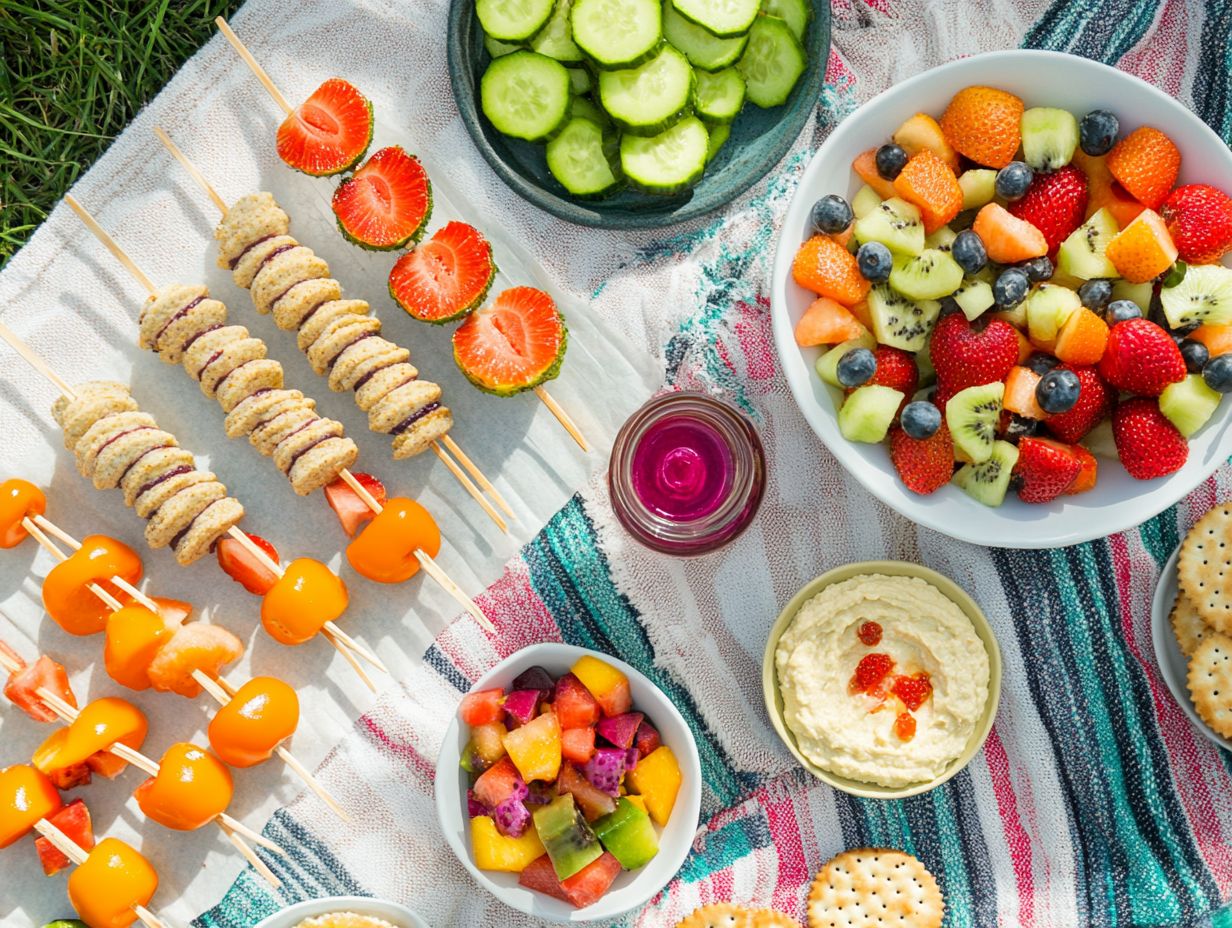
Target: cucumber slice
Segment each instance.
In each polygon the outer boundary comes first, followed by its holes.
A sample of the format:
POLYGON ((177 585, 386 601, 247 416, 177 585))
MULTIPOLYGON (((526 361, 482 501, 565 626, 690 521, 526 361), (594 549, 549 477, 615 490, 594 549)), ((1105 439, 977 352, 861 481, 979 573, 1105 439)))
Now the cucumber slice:
POLYGON ((591 90, 593 83, 590 73, 585 67, 571 67, 568 68, 571 92, 575 95, 579 95, 587 93, 591 90))
POLYGON ((730 135, 731 127, 729 124, 719 124, 708 127, 709 137, 709 141, 707 155, 707 163, 713 160, 730 135))
POLYGON ((476 0, 476 13, 485 33, 493 38, 508 42, 520 42, 532 37, 546 24, 553 11, 555 0, 476 0))
POLYGON ((570 19, 573 42, 601 68, 631 68, 647 60, 654 54, 662 39, 661 11, 658 0, 574 0, 570 19))
POLYGON ((485 48, 492 59, 495 59, 522 49, 522 45, 504 42, 489 35, 485 34, 484 41, 485 48))
POLYGON ((570 111, 570 118, 586 118, 601 126, 606 127, 611 125, 611 121, 607 114, 588 97, 583 95, 576 95, 571 102, 570 111))
POLYGON ((708 133, 703 123, 694 116, 688 116, 660 134, 649 137, 627 134, 621 138, 620 147, 621 168, 626 177, 637 187, 649 193, 672 194, 691 187, 701 176, 705 168, 709 142, 708 133))
POLYGON ((709 71, 720 70, 736 63, 747 45, 747 34, 729 38, 721 38, 689 20, 676 11, 670 0, 666 0, 663 7, 663 33, 667 41, 684 53, 695 67, 709 71))
POLYGON ((555 178, 572 194, 579 196, 597 196, 613 188, 619 180, 607 158, 603 129, 600 125, 585 118, 575 117, 568 122, 563 130, 546 145, 546 158, 549 169, 555 178))
POLYGON ((762 0, 761 12, 767 15, 777 17, 784 20, 799 40, 803 42, 808 23, 812 15, 812 10, 807 0, 762 0))
POLYGON ((599 102, 617 125, 630 132, 643 135, 655 135, 669 127, 687 113, 692 95, 694 72, 684 55, 670 45, 663 45, 655 57, 637 68, 615 71, 602 71, 599 75, 599 102))
POLYGON ((524 49, 493 60, 485 71, 481 80, 481 105, 485 115, 496 129, 506 135, 533 141, 545 139, 562 127, 568 116, 571 96, 568 69, 553 59, 524 49))
POLYGON ((694 101, 694 108, 697 115, 712 124, 732 123, 743 107, 745 95, 745 81, 736 68, 729 68, 716 72, 695 70, 694 101))
POLYGON ((781 19, 769 16, 760 16, 750 29, 748 45, 738 64, 747 84, 746 94, 750 101, 764 109, 784 104, 806 67, 806 53, 789 26, 781 19))
POLYGON ((531 41, 530 46, 533 51, 563 62, 579 62, 584 60, 584 54, 573 41, 570 17, 573 0, 557 0, 556 5, 551 17, 543 28, 531 41))
POLYGON ((748 31, 757 15, 761 0, 671 0, 676 10, 686 18, 720 37, 731 37, 738 36, 748 31))

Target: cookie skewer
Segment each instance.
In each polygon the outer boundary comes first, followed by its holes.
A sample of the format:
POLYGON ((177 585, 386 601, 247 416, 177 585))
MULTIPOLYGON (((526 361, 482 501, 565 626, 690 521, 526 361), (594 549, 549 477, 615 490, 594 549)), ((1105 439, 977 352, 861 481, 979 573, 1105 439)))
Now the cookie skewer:
MULTIPOLYGON (((243 515, 243 506, 235 499, 225 495, 225 489, 211 474, 197 470, 190 454, 179 448, 172 435, 156 428, 153 418, 146 415, 139 430, 155 432, 165 446, 160 451, 169 457, 158 471, 152 471, 156 483, 182 481, 187 489, 208 488, 214 498, 197 511, 181 510, 177 517, 187 512, 187 526, 174 535, 169 527, 154 523, 159 515, 151 514, 146 531, 147 542, 153 547, 171 546, 181 564, 191 563, 210 550, 214 542, 224 535, 232 537, 278 578, 284 573, 236 524, 243 515), (194 525, 214 502, 225 504, 221 516, 209 520, 199 528, 194 525)), ((0 336, 32 367, 60 389, 66 408, 59 410, 67 415, 74 404, 85 403, 92 408, 96 400, 103 402, 104 408, 137 411, 137 405, 120 384, 93 384, 91 393, 85 397, 60 377, 48 363, 0 322, 0 336)), ((372 692, 378 689, 359 664, 347 643, 353 641, 330 620, 319 629, 352 667, 372 692)), ((130 504, 138 503, 148 493, 143 485, 130 504)), ((86 423, 64 422, 74 427, 72 438, 81 438, 76 429, 86 423)), ((94 421, 101 421, 113 414, 104 411, 94 421)), ((374 656, 365 649, 360 654, 367 659, 374 656)), ((79 429, 84 435, 92 426, 79 429)), ((377 660, 373 666, 383 666, 377 660)))
MULTIPOLYGON (((294 114, 294 109, 287 100, 255 57, 232 29, 224 17, 219 16, 215 18, 216 25, 225 37, 286 116, 294 114)), ((589 452, 590 448, 585 438, 570 416, 541 383, 533 388, 534 393, 574 440, 583 451, 589 452)), ((220 206, 225 214, 225 206, 220 206)))
MULTIPOLYGON (((337 801, 312 774, 283 744, 274 749, 277 755, 296 775, 300 777, 312 792, 344 821, 349 821, 350 817, 337 801)), ((81 548, 81 542, 43 516, 37 515, 23 518, 22 525, 40 544, 58 559, 63 560, 66 555, 39 530, 44 530, 75 549, 81 548)), ((221 705, 225 706, 237 690, 221 678, 216 678, 195 667, 192 672, 193 679, 221 705)), ((130 595, 140 604, 156 614, 160 611, 157 603, 139 589, 121 577, 115 576, 108 581, 130 595)), ((90 588, 102 602, 114 611, 122 606, 109 592, 97 584, 91 584, 90 588)))
MULTIPOLYGON (((440 386, 419 378, 417 370, 409 363, 410 352, 380 336, 381 322, 368 314, 369 305, 361 300, 343 300, 337 280, 319 275, 328 274, 327 264, 287 233, 289 219, 268 194, 253 194, 228 206, 203 175, 160 127, 154 133, 218 208, 223 218, 214 236, 234 240, 220 243, 220 266, 230 269, 238 284, 251 291, 258 313, 272 312, 279 328, 297 332, 301 347, 334 390, 353 389, 357 405, 368 413, 371 430, 392 435, 395 458, 415 456, 431 447, 444 462, 449 451, 501 509, 512 518, 513 509, 450 435, 453 414, 439 402, 440 386), (273 232, 239 242, 240 235, 272 223, 273 232), (295 267, 282 268, 279 259, 289 251, 295 267), (307 289, 284 306, 290 292, 303 285, 307 289), (287 286, 286 278, 302 275, 287 286), (219 231, 234 224, 232 232, 219 231), (280 293, 272 290, 281 281, 280 293), (231 249, 236 253, 223 260, 231 249)), ((480 491, 455 464, 448 468, 493 521, 502 525, 499 515, 480 491)))
MULTIPOLYGON (((260 398, 280 395, 276 389, 289 396, 298 407, 303 407, 307 426, 292 426, 292 440, 299 434, 309 435, 309 430, 323 427, 322 435, 334 434, 339 437, 343 430, 340 423, 321 418, 312 419, 310 409, 313 402, 295 391, 284 390, 281 364, 264 357, 264 347, 259 340, 247 337, 247 331, 241 327, 226 327, 226 306, 215 300, 208 300, 214 312, 210 317, 213 321, 188 338, 188 342, 201 338, 200 332, 236 330, 245 337, 230 343, 247 342, 261 356, 246 363, 241 361, 217 382, 216 395, 221 393, 222 386, 234 372, 250 364, 254 367, 261 366, 266 379, 253 381, 256 392, 241 399, 239 392, 230 398, 236 401, 228 412, 228 433, 231 434, 231 416, 243 410, 246 404, 260 398)), ((353 462, 359 452, 351 440, 335 437, 325 439, 318 447, 325 450, 327 456, 315 471, 304 474, 301 481, 296 470, 289 465, 286 470, 297 493, 305 495, 340 477, 375 515, 382 513, 382 507, 343 462, 353 462), (343 457, 331 456, 330 446, 337 446, 343 451, 343 457)), ((158 298, 159 292, 150 279, 86 209, 70 195, 64 199, 92 233, 147 291, 152 299, 158 298)), ((429 552, 417 547, 414 554, 423 570, 443 587, 457 602, 489 632, 495 633, 495 629, 479 607, 439 565, 429 552)), ((158 337, 146 340, 143 319, 143 345, 152 340, 152 348, 166 361, 181 360, 179 352, 163 356, 158 337)), ((356 645, 355 650, 384 672, 389 672, 375 656, 356 645)), ((186 312, 182 309, 172 315, 170 321, 162 324, 161 329, 169 329, 186 312)), ((335 627, 330 630, 349 646, 353 643, 335 627)), ((281 446, 270 446, 265 449, 272 453, 277 463, 281 446)), ((204 304, 209 295, 208 291, 194 299, 198 306, 204 304)), ((507 531, 507 526, 498 514, 491 513, 503 531, 507 531)), ((259 419, 253 418, 257 425, 249 434, 255 435, 260 426, 259 419)), ((297 409, 286 413, 291 416, 297 415, 297 409)), ((204 291, 204 287, 188 289, 204 291)))
MULTIPOLYGON (((281 887, 281 881, 256 854, 246 841, 248 840, 284 857, 288 854, 278 845, 224 812, 220 812, 214 819, 215 823, 246 860, 274 887, 281 887)), ((105 748, 106 752, 143 771, 152 777, 157 777, 161 768, 157 762, 135 749, 117 742, 105 748)), ((79 710, 45 687, 39 687, 35 692, 41 701, 65 723, 70 724, 79 716, 79 710)), ((22 669, 9 655, 0 650, 0 667, 11 673, 22 669)))

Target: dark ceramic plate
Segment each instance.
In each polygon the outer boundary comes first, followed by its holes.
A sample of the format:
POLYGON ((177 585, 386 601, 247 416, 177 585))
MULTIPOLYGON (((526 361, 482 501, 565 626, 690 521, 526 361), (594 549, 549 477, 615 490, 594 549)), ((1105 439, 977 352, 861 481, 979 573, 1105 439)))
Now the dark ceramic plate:
POLYGON ((814 12, 804 38, 809 64, 786 104, 766 111, 748 103, 733 125, 731 135, 696 186, 687 193, 662 197, 624 188, 602 199, 582 200, 573 197, 549 174, 542 145, 507 138, 494 129, 482 114, 479 104, 479 81, 491 58, 484 48, 482 30, 474 13, 475 0, 453 0, 448 23, 448 62, 454 94, 463 119, 475 143, 495 172, 520 196, 557 217, 585 226, 617 229, 658 228, 702 216, 729 203, 762 178, 786 154, 804 126, 821 93, 830 46, 830 8, 827 0, 812 0, 814 12))

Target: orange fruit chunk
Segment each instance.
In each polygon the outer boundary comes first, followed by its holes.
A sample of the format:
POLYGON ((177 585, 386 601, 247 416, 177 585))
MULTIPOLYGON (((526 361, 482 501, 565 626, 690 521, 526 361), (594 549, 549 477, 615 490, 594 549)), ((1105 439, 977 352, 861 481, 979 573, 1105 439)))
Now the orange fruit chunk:
POLYGON ((1202 325, 1189 334, 1189 338, 1199 341, 1206 346, 1211 357, 1232 352, 1232 325, 1202 325))
POLYGON ((1072 162, 1088 176, 1088 201, 1086 215, 1088 219, 1101 208, 1106 208, 1116 221, 1119 228, 1124 228, 1140 214, 1145 206, 1133 198, 1129 193, 1113 176, 1107 166, 1107 156, 1091 157, 1079 148, 1074 151, 1072 162))
POLYGON ((884 200, 896 196, 892 181, 883 178, 877 170, 875 158, 876 149, 868 149, 855 158, 852 165, 854 172, 884 200))
POLYGON ((800 248, 793 262, 792 271, 793 278, 797 284, 846 306, 852 306, 864 299, 870 290, 870 284, 861 274, 855 257, 842 246, 828 236, 817 235, 806 241, 800 248))
POLYGON ((1063 495, 1074 495, 1093 489, 1097 482, 1098 470, 1098 462, 1092 453, 1080 444, 1069 445, 1069 450, 1079 458, 1082 468, 1072 484, 1063 495))
POLYGON ((1059 331, 1055 347, 1055 355, 1068 364, 1078 366, 1095 365, 1102 357, 1107 343, 1109 328, 1103 319, 1086 307, 1082 307, 1071 315, 1059 331))
POLYGON ((143 782, 133 793, 139 806, 148 818, 172 830, 191 831, 201 827, 226 810, 233 796, 233 780, 229 770, 221 761, 205 750, 191 743, 172 744, 161 759, 159 773, 143 782))
POLYGON ((351 541, 346 550, 347 559, 353 568, 364 577, 381 583, 401 583, 420 571, 419 551, 433 558, 440 552, 441 536, 439 527, 427 509, 412 499, 395 497, 386 501, 380 513, 351 541))
POLYGON ((812 303, 798 322, 795 329, 795 337, 798 344, 803 347, 811 347, 819 345, 830 345, 859 337, 867 331, 851 312, 840 304, 828 298, 822 297, 812 303))
POLYGON ((200 686, 193 678, 193 670, 200 670, 210 676, 217 676, 223 666, 238 658, 243 652, 243 645, 235 635, 220 626, 191 623, 177 629, 171 639, 160 648, 146 670, 153 687, 162 692, 170 691, 193 699, 202 692, 200 686))
POLYGON ((1036 389, 1041 377, 1029 368, 1022 366, 1014 366, 1005 379, 1005 388, 1002 403, 1004 410, 1033 419, 1040 420, 1047 418, 1047 413, 1040 407, 1036 398, 1036 389))
POLYGON ((1142 126, 1120 140, 1106 156, 1107 166, 1113 177, 1136 199, 1151 209, 1157 209, 1164 201, 1177 179, 1181 162, 1181 153, 1169 137, 1159 130, 1149 126, 1142 126))
POLYGON ((930 234, 951 221, 962 208, 963 196, 954 171, 937 155, 929 149, 925 149, 912 156, 893 184, 897 194, 920 209, 926 233, 930 234))
POLYGON ((924 150, 930 150, 939 157, 957 174, 959 167, 959 154, 950 144, 940 126, 932 116, 924 113, 917 113, 906 121, 892 136, 893 141, 902 147, 910 158, 924 150))
POLYGON ((42 490, 27 481, 15 478, 0 483, 0 548, 11 548, 16 546, 27 537, 27 532, 22 523, 26 517, 42 515, 46 508, 46 497, 42 490))
POLYGON ((1048 244, 1042 232, 1030 223, 1014 216, 997 203, 990 203, 981 208, 972 227, 984 243, 989 259, 1000 264, 1013 264, 1047 254, 1048 244))
POLYGON ((144 906, 149 903, 158 887, 157 873, 144 856, 127 844, 115 838, 105 838, 94 847, 83 864, 72 871, 68 877, 67 890, 70 902, 81 919, 93 928, 126 928, 138 919, 133 906, 144 906))
POLYGON ((1149 281, 1166 271, 1177 259, 1178 251, 1162 217, 1151 209, 1146 209, 1109 242, 1105 254, 1125 280, 1135 283, 1141 283, 1149 281))
POLYGON ((976 85, 960 90, 952 99, 940 119, 940 126, 951 145, 968 158, 984 166, 999 169, 1004 167, 1014 158, 1021 141, 1021 117, 1024 111, 1024 102, 1017 96, 996 88, 976 85))

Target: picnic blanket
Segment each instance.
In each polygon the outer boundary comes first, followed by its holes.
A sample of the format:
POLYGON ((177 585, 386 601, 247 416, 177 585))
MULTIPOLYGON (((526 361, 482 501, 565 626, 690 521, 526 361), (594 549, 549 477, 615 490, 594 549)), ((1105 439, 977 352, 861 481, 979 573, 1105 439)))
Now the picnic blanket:
POLYGON ((979 549, 917 527, 878 503, 851 480, 806 427, 778 371, 769 329, 768 283, 776 228, 805 164, 831 128, 869 97, 906 76, 962 55, 1017 45, 1064 50, 1120 66, 1174 93, 1226 138, 1232 137, 1227 51, 1232 34, 1232 3, 1032 0, 835 0, 832 55, 817 113, 790 154, 768 178, 713 219, 647 236, 588 232, 553 221, 508 193, 470 147, 443 84, 445 0, 298 4, 293 14, 274 0, 253 0, 232 20, 238 31, 276 37, 279 60, 328 73, 392 34, 416 48, 407 70, 436 75, 403 101, 408 121, 433 130, 455 185, 528 247, 562 286, 590 299, 590 310, 660 362, 665 387, 711 390, 739 405, 760 426, 768 457, 768 491, 757 523, 728 549, 702 559, 674 561, 637 547, 616 526, 600 478, 585 484, 515 556, 479 600, 500 631, 491 637, 463 618, 437 636, 415 668, 358 718, 318 771, 323 783, 359 814, 344 825, 305 794, 274 814, 264 830, 294 853, 292 862, 266 858, 285 881, 278 894, 246 870, 198 925, 240 928, 296 899, 338 893, 374 894, 408 903, 435 926, 536 925, 480 892, 442 843, 432 802, 433 766, 448 720, 469 684, 496 661, 533 641, 560 640, 613 653, 639 668, 673 698, 695 733, 705 782, 701 823, 690 857, 666 890, 619 925, 664 928, 704 902, 723 900, 772 905, 801 918, 807 885, 820 863, 839 850, 869 844, 917 853, 937 876, 947 898, 947 926, 1152 926, 1202 923, 1232 895, 1232 772, 1227 758, 1198 734, 1171 699, 1151 655, 1148 603, 1161 566, 1187 525, 1216 501, 1232 497, 1232 474, 1226 467, 1184 502, 1133 531, 1065 550, 1033 551, 979 549), (876 557, 919 561, 952 577, 979 601, 999 636, 1005 663, 1001 710, 988 744, 963 773, 931 793, 895 803, 856 799, 822 785, 801 770, 776 740, 762 705, 759 668, 766 634, 778 610, 805 582, 835 565, 876 557))

